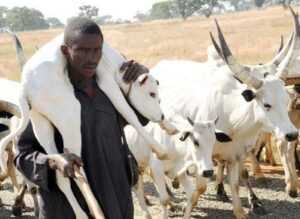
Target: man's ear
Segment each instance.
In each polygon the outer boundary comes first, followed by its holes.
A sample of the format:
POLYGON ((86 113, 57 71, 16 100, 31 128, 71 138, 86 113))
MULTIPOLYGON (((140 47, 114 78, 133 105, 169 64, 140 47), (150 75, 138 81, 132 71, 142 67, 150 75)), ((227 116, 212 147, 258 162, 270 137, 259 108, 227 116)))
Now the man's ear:
POLYGON ((65 45, 61 45, 61 48, 60 46, 62 54, 67 57, 69 56, 69 54, 68 47, 65 45))

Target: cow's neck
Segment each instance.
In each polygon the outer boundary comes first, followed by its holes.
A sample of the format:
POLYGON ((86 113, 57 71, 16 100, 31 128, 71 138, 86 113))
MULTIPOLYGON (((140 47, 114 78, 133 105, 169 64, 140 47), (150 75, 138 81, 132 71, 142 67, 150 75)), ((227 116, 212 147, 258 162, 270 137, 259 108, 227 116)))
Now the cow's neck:
POLYGON ((256 135, 259 130, 261 126, 261 124, 256 120, 255 115, 255 104, 256 104, 253 100, 252 102, 237 106, 236 107, 232 112, 230 115, 229 120, 230 125, 231 123, 231 130, 234 138, 240 137, 251 138, 251 137, 256 135))
POLYGON ((125 83, 123 79, 123 77, 124 73, 122 72, 116 72, 115 74, 116 80, 122 91, 124 95, 127 95, 125 96, 129 95, 130 89, 131 91, 131 86, 133 86, 129 83, 125 83))

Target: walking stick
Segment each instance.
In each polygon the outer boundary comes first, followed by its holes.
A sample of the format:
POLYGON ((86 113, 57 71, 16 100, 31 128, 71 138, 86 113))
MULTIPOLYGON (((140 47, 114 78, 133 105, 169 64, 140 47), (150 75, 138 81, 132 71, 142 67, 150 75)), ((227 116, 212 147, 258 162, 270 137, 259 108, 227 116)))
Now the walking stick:
POLYGON ((75 174, 75 178, 74 179, 76 183, 81 191, 86 201, 90 211, 92 215, 95 219, 105 219, 105 217, 101 208, 98 204, 96 199, 93 194, 87 181, 84 175, 76 165, 74 165, 75 174))

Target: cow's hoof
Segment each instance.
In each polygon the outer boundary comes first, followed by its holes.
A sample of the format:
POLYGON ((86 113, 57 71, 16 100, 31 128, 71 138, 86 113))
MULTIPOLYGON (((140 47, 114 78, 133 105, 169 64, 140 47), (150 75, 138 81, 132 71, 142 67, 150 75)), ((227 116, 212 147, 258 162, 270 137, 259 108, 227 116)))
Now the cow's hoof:
POLYGON ((176 178, 172 181, 172 187, 176 189, 178 189, 180 186, 179 180, 176 178))
POLYGON ((170 208, 169 210, 173 213, 183 212, 181 211, 185 210, 183 208, 185 207, 178 205, 172 205, 171 203, 170 208))
POLYGON ((267 212, 263 206, 256 206, 250 209, 251 213, 258 215, 266 215, 267 213, 267 212))
POLYGON ((288 195, 292 198, 297 198, 298 196, 298 195, 297 191, 290 190, 289 192, 288 190, 288 195))
POLYGON ((20 206, 13 205, 12 208, 12 214, 15 216, 21 216, 22 214, 22 210, 24 209, 20 206))
POLYGON ((147 206, 154 206, 155 204, 151 202, 147 196, 143 197, 145 198, 145 202, 147 206))
POLYGON ((239 211, 241 212, 234 213, 236 218, 237 219, 247 219, 248 217, 244 211, 239 211))
POLYGON ((152 216, 149 214, 148 213, 145 217, 145 219, 152 219, 152 216))
POLYGON ((226 193, 224 194, 218 194, 216 195, 216 199, 219 201, 225 202, 229 202, 230 201, 226 193))
POLYGON ((268 180, 263 176, 261 177, 255 177, 255 180, 257 184, 262 185, 265 187, 269 186, 268 185, 268 180))

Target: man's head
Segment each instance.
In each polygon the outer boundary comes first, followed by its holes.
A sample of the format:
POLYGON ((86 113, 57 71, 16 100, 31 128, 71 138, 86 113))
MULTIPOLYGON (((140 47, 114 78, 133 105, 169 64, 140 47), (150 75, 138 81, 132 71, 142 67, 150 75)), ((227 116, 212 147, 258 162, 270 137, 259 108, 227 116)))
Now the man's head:
POLYGON ((96 23, 89 19, 80 17, 77 17, 70 20, 65 28, 64 35, 64 45, 62 45, 61 49, 68 62, 69 68, 70 73, 78 79, 90 78, 95 75, 97 65, 101 57, 102 53, 103 36, 101 31, 99 27, 96 23))

